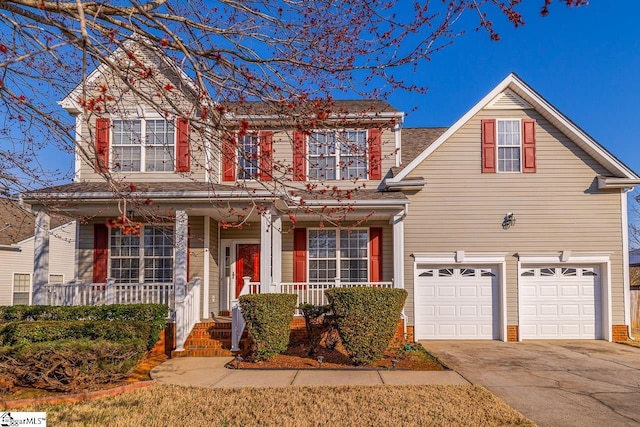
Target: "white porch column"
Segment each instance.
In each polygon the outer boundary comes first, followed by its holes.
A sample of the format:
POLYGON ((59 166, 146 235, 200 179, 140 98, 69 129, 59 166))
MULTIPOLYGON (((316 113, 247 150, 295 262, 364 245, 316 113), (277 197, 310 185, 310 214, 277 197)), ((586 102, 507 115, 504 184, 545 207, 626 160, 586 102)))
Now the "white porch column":
POLYGON ((393 258, 394 280, 394 288, 404 288, 404 221, 403 223, 404 215, 397 215, 392 218, 393 232, 393 258))
POLYGON ((271 226, 272 233, 272 280, 275 285, 275 292, 278 293, 282 291, 280 287, 282 279, 282 220, 281 216, 272 216, 272 228, 271 226))
POLYGON ((45 212, 38 212, 35 220, 34 243, 34 267, 33 284, 32 305, 44 305, 46 302, 46 291, 45 286, 48 282, 49 270, 49 242, 50 220, 49 215, 45 212))
POLYGON ((187 275, 188 227, 188 216, 185 210, 176 210, 175 229, 175 254, 174 277, 174 283, 176 294, 176 299, 181 296, 183 299, 186 294, 186 285, 188 281, 187 275))
POLYGON ((272 279, 271 274, 271 253, 272 235, 271 212, 268 210, 261 214, 260 243, 260 293, 270 293, 271 291, 270 287, 272 279))
POLYGON ((202 286, 203 286, 202 291, 203 301, 201 318, 206 319, 211 318, 211 312, 209 311, 210 293, 210 275, 209 277, 210 269, 210 216, 204 216, 204 264, 203 262, 204 271, 202 286))

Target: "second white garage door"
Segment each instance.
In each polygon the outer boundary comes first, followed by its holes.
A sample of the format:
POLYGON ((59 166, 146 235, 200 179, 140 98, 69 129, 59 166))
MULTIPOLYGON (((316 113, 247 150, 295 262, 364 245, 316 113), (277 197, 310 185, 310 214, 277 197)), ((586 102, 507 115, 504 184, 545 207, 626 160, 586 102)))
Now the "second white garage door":
POLYGON ((486 267, 461 267, 457 266, 427 267, 422 268, 418 266, 416 273, 415 293, 416 339, 497 339, 499 334, 497 325, 498 295, 497 269, 486 267))
POLYGON ((519 294, 520 306, 520 335, 522 339, 601 339, 601 315, 600 272, 597 267, 565 266, 542 266, 522 269, 520 276, 519 294))

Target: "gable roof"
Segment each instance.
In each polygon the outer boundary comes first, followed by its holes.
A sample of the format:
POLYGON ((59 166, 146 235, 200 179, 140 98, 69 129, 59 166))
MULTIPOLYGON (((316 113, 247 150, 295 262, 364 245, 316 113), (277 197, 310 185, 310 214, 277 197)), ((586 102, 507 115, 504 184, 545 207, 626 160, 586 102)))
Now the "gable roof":
MULTIPOLYGON (((137 46, 141 47, 159 58, 176 76, 180 81, 184 82, 186 87, 194 98, 198 100, 199 92, 195 83, 173 60, 155 46, 152 41, 135 33, 122 42, 120 46, 113 51, 105 60, 112 64, 116 62, 118 58, 123 57, 129 51, 133 49, 137 46)), ((58 104, 68 111, 79 111, 80 109, 77 100, 82 92, 83 84, 89 85, 98 79, 112 67, 102 61, 87 77, 84 82, 80 82, 77 86, 62 99, 58 104)))
POLYGON ((572 141, 597 161, 616 177, 632 180, 640 180, 639 176, 627 166, 608 151, 583 130, 564 115, 519 77, 515 73, 511 73, 464 115, 417 156, 403 169, 396 175, 387 181, 392 182, 398 182, 402 180, 474 116, 493 101, 496 97, 508 89, 517 95, 530 105, 547 120, 561 131, 572 141))
MULTIPOLYGON (((5 198, 0 198, 0 246, 7 245, 13 245, 25 240, 33 236, 35 229, 35 215, 25 208, 21 207, 17 200, 5 198)), ((54 228, 71 221, 59 216, 51 216, 50 228, 54 228)))

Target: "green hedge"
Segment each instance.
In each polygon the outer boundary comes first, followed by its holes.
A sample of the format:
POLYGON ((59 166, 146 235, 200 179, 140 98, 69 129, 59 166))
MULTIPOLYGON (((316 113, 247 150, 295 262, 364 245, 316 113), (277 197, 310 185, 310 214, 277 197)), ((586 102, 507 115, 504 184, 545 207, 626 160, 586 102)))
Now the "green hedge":
POLYGON ((70 392, 97 389, 108 383, 124 379, 135 366, 145 352, 146 342, 142 339, 117 342, 83 339, 85 340, 62 340, 0 348, 0 371, 4 379, 17 386, 30 387, 48 390, 70 392))
POLYGON ((147 339, 147 347, 152 348, 157 341, 160 333, 166 326, 168 311, 167 306, 159 304, 134 304, 130 305, 75 306, 64 307, 46 306, 6 306, 0 307, 0 322, 33 321, 73 321, 77 320, 90 321, 136 321, 147 322, 150 326, 149 335, 147 339))
POLYGON ((151 326, 148 322, 136 321, 30 321, 12 322, 0 327, 0 346, 14 346, 33 343, 71 339, 105 340, 115 342, 125 342, 133 340, 143 340, 150 350, 148 339, 150 335, 151 326))
POLYGON ((297 301, 297 296, 288 294, 255 294, 240 296, 239 302, 242 313, 245 320, 247 329, 252 339, 252 356, 257 360, 265 360, 286 350, 289 341, 290 329, 297 301))
POLYGON ((326 292, 336 318, 338 331, 346 350, 354 364, 358 365, 367 364, 382 358, 386 349, 394 336, 407 295, 406 290, 400 289, 358 287, 356 288, 334 288, 326 292))

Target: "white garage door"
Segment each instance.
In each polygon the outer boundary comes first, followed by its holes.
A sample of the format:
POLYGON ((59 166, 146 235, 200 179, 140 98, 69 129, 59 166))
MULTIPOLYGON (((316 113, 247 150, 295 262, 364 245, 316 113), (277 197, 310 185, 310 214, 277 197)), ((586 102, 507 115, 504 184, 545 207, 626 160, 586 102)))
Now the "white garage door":
POLYGON ((525 268, 521 270, 519 290, 520 310, 520 335, 522 339, 601 339, 601 315, 600 276, 598 267, 562 266, 542 266, 533 268, 525 268))
POLYGON ((497 268, 484 267, 462 267, 458 266, 426 267, 418 265, 415 286, 415 302, 416 318, 415 331, 417 339, 496 339, 499 334, 497 324, 498 314, 497 268))

